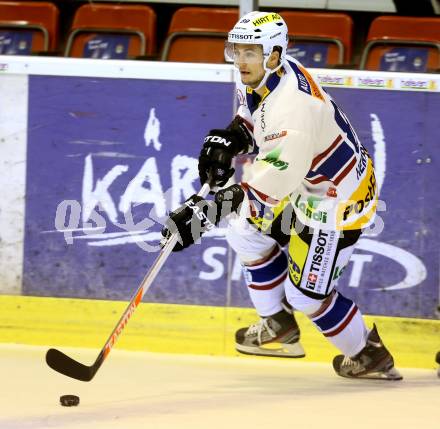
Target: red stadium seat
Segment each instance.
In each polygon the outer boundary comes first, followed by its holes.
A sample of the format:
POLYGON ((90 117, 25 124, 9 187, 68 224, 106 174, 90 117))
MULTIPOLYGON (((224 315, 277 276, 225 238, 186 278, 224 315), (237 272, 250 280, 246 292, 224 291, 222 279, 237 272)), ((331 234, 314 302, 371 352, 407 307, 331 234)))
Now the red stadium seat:
POLYGON ((54 4, 46 2, 0 2, 0 54, 23 55, 27 55, 38 52, 54 51, 57 48, 58 38, 59 13, 57 8, 54 4))
POLYGON ((65 56, 73 57, 108 58, 127 58, 139 56, 151 55, 155 52, 156 38, 156 15, 151 7, 144 5, 125 5, 96 3, 83 5, 76 11, 66 46, 65 56))
POLYGON ((216 8, 186 7, 177 10, 174 14, 171 21, 167 37, 162 52, 162 61, 220 63, 224 63, 224 44, 227 37, 227 33, 233 28, 239 17, 238 8, 216 8))
POLYGON ((289 44, 288 53, 295 57, 305 65, 311 67, 322 67, 350 62, 352 50, 352 42, 353 22, 350 16, 342 13, 309 12, 287 11, 281 11, 280 14, 286 22, 289 30, 289 34, 292 44, 289 44))
POLYGON ((362 55, 360 68, 370 70, 423 72, 440 68, 440 17, 428 17, 424 18, 418 17, 380 16, 373 21, 370 27, 365 48, 362 55))

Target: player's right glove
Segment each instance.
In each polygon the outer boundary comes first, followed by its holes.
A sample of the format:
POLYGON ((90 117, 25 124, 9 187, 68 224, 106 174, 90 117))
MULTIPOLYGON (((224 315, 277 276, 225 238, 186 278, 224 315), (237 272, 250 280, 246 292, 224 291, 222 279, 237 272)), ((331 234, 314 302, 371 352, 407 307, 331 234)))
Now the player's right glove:
POLYGON ((195 243, 205 232, 215 227, 222 219, 230 214, 239 210, 245 196, 245 193, 240 185, 235 184, 216 193, 214 201, 210 200, 206 200, 198 195, 194 195, 187 199, 184 204, 170 214, 161 232, 164 239, 160 242, 163 246, 173 233, 178 233, 178 241, 172 251, 179 251, 184 249, 195 243))
POLYGON ((235 171, 232 167, 232 161, 235 156, 242 153, 248 153, 253 147, 253 138, 246 126, 243 119, 239 116, 236 116, 226 129, 212 129, 205 138, 203 146, 199 156, 198 170, 201 183, 204 184, 208 179, 208 173, 211 172, 212 178, 211 182, 213 186, 224 186, 235 171))

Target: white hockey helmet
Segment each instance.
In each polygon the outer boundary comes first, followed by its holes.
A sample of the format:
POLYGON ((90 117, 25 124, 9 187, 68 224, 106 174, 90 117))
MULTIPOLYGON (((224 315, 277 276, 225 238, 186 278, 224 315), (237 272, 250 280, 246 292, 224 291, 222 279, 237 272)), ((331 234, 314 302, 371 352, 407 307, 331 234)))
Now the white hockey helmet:
POLYGON ((227 61, 234 61, 234 43, 245 44, 257 44, 262 46, 263 52, 263 65, 265 70, 268 71, 267 66, 267 61, 275 46, 281 47, 280 58, 280 65, 270 72, 276 71, 284 63, 288 44, 288 31, 286 23, 278 13, 268 12, 253 11, 242 17, 235 25, 233 29, 229 32, 225 50, 225 57, 227 61))

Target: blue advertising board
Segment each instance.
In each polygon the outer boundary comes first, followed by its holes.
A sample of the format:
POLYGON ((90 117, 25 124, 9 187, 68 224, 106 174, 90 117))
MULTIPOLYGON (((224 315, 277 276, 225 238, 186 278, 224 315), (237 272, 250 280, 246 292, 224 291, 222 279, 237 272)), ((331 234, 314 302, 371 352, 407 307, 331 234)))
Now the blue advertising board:
MULTIPOLYGON (((207 129, 227 125, 233 116, 233 84, 109 79, 97 79, 35 76, 30 78, 27 171, 26 222, 23 293, 33 295, 117 299, 128 299, 158 254, 161 224, 168 212, 178 207, 187 198, 198 190, 197 156, 207 129)), ((204 242, 183 253, 172 255, 160 274, 148 297, 150 301, 225 305, 226 270, 214 281, 207 282, 201 275, 201 253, 211 242, 204 242)))
MULTIPOLYGON (((204 136, 209 129, 221 127, 228 123, 233 115, 233 84, 221 83, 31 76, 29 86, 29 109, 25 249, 23 293, 30 295, 98 298, 127 300, 157 255, 161 224, 169 211, 174 209, 199 188, 197 172, 197 157, 204 136)), ((381 232, 374 231, 362 237, 339 284, 341 291, 355 300, 364 313, 416 317, 434 317, 439 293, 439 247, 436 241, 439 232, 436 220, 439 213, 438 193, 434 187, 440 177, 435 165, 436 112, 440 109, 439 93, 332 88, 327 89, 348 115, 360 138, 372 155, 383 201, 379 214, 384 226, 381 232)), ((238 262, 218 229, 203 239, 201 244, 171 256, 144 301, 154 302, 211 305, 251 306, 238 262)))

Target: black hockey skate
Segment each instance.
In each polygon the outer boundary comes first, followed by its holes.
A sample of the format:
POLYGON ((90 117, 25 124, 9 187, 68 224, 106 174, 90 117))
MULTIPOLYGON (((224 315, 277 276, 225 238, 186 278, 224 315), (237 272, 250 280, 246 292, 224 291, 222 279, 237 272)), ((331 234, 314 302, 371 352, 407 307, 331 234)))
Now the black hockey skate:
POLYGON ((272 316, 261 318, 259 322, 246 328, 239 329, 236 333, 236 350, 244 354, 264 356, 283 357, 297 358, 304 357, 305 353, 303 348, 299 342, 300 336, 300 331, 297 323, 294 317, 293 313, 282 310, 272 316))
POLYGON ((366 345, 358 354, 351 358, 343 355, 337 355, 333 360, 333 366, 337 374, 343 377, 351 378, 366 379, 395 380, 400 380, 404 377, 395 369, 393 357, 385 347, 378 334, 376 326, 374 325, 368 336, 366 345))

